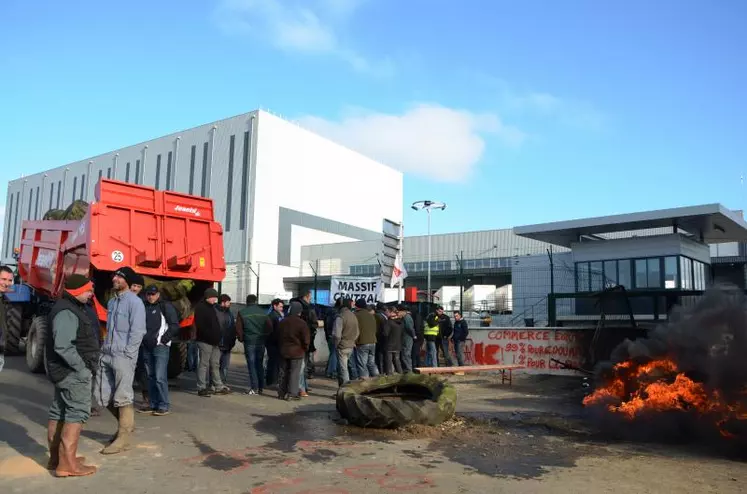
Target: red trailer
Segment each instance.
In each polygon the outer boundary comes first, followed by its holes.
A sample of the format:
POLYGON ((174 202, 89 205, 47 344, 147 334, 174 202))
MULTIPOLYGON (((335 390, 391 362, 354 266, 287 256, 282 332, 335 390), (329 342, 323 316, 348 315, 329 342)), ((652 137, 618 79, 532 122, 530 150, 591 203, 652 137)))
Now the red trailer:
MULTIPOLYGON (((222 227, 215 219, 212 199, 169 191, 158 191, 153 188, 102 178, 96 186, 95 198, 84 218, 78 221, 55 220, 23 221, 17 268, 22 282, 31 287, 34 295, 22 312, 30 322, 11 329, 20 333, 27 326, 26 350, 27 362, 32 371, 43 372, 43 342, 46 331, 46 313, 63 288, 65 278, 74 272, 93 277, 96 288, 95 306, 101 322, 107 320, 103 294, 111 287, 111 273, 123 266, 130 266, 139 274, 161 280, 189 279, 196 282, 189 299, 196 301, 206 288, 224 279, 226 269, 224 256, 222 227)), ((184 337, 179 344, 172 346, 172 360, 176 357, 181 363, 185 354, 184 337)), ((191 318, 181 322, 185 333, 191 325, 191 318)))

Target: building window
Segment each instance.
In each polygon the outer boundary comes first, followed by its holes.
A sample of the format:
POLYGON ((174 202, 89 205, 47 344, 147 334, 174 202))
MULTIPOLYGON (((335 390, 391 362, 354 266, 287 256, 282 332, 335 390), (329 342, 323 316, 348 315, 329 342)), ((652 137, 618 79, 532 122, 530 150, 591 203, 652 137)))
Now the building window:
POLYGON ((13 239, 12 243, 11 248, 15 248, 16 244, 16 238, 18 226, 18 221, 19 213, 21 213, 20 208, 20 192, 16 192, 16 209, 14 217, 13 232, 13 239))
POLYGON ((680 266, 681 288, 684 290, 693 290, 693 264, 691 259, 684 257, 680 257, 680 266))
POLYGON ((100 182, 102 178, 103 174, 103 170, 99 170, 98 173, 98 181, 100 182))
POLYGON ((54 182, 51 182, 50 187, 49 203, 48 210, 51 210, 53 205, 54 185, 55 185, 54 182))
POLYGON ((192 144, 191 148, 190 161, 189 184, 189 193, 191 196, 194 192, 194 180, 195 166, 196 150, 196 146, 192 144))
POLYGON ((169 151, 167 157, 167 165, 166 180, 165 189, 167 190, 171 190, 172 170, 172 151, 169 151))
POLYGON ((140 181, 141 163, 139 159, 137 160, 136 161, 135 172, 134 183, 139 185, 140 181))
POLYGON ((576 263, 576 276, 577 292, 586 292, 590 291, 589 264, 585 262, 583 263, 576 263))
POLYGON ((677 288, 678 272, 678 268, 677 257, 673 256, 669 256, 664 258, 664 289, 672 289, 677 288))
POLYGON ((160 190, 160 186, 161 164, 161 155, 159 154, 158 153, 156 161, 155 182, 155 188, 156 190, 160 190))
POLYGON ((72 200, 74 203, 77 193, 77 176, 75 177, 73 177, 73 185, 72 200))
POLYGON ((34 216, 34 220, 38 220, 39 209, 40 191, 40 187, 37 187, 36 190, 35 199, 34 216))
POLYGON ((81 183, 80 200, 85 200, 87 199, 86 190, 86 176, 84 173, 81 177, 81 183))
MULTIPOLYGON (((6 226, 4 229, 4 234, 6 234, 4 256, 7 257, 10 255, 10 245, 11 235, 9 230, 6 226)), ((14 194, 10 194, 10 203, 8 207, 8 216, 7 225, 10 226, 10 221, 13 216, 14 208, 14 198, 15 200, 14 194)))
POLYGON ((234 174, 234 162, 235 140, 235 135, 231 135, 229 141, 228 173, 226 207, 225 230, 228 232, 231 228, 231 216, 232 194, 234 174))
POLYGON ((111 179, 113 177, 111 176, 112 168, 110 167, 108 168, 107 169, 107 179, 111 179))
POLYGON ((61 201, 62 181, 58 181, 57 193, 56 202, 56 208, 60 210, 61 202, 61 201))
POLYGON ((693 261, 694 281, 694 290, 705 290, 706 286, 706 266, 704 263, 697 261, 693 261))
POLYGON ((209 143, 205 141, 203 148, 202 173, 201 196, 206 198, 207 190, 207 181, 208 161, 208 157, 209 143))
POLYGON ((126 163, 125 177, 125 181, 128 182, 129 182, 130 172, 130 167, 131 163, 129 162, 126 163))
POLYGON ((611 261, 604 261, 604 282, 605 288, 615 287, 618 283, 617 268, 617 261, 613 260, 611 261))
POLYGON ((240 221, 240 229, 244 230, 246 227, 248 192, 249 170, 250 132, 245 130, 244 135, 242 162, 241 200, 240 221))
POLYGON ((603 279, 603 265, 601 261, 595 262, 589 262, 590 291, 599 291, 603 290, 604 286, 603 279))
POLYGON ((631 270, 632 268, 630 260, 627 259, 623 260, 618 260, 618 284, 628 289, 632 288, 632 277, 631 270))

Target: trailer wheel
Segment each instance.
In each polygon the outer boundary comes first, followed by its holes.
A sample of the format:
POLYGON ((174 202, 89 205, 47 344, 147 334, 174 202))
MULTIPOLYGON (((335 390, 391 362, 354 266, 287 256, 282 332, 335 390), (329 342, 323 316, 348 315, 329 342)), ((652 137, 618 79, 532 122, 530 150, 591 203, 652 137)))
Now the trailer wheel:
POLYGON ((26 344, 26 359, 29 370, 34 373, 45 373, 45 351, 46 345, 45 343, 48 327, 47 317, 39 316, 32 320, 26 344))
POLYGON ((21 339, 23 331, 22 307, 11 303, 8 307, 6 316, 7 322, 7 327, 4 332, 5 346, 5 355, 11 356, 21 354, 21 339))
POLYGON ((167 375, 168 379, 175 379, 182 373, 186 366, 187 356, 187 342, 181 341, 174 341, 171 346, 170 351, 169 364, 168 362, 167 375))

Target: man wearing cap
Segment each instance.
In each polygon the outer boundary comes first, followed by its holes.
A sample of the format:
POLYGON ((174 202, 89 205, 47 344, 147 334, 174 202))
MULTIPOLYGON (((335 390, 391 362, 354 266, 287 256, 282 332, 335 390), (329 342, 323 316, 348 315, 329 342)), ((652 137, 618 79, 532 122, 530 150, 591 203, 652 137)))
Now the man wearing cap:
POLYGON ((95 393, 99 406, 106 407, 118 421, 118 430, 112 442, 102 450, 102 454, 117 454, 129 449, 131 435, 134 429, 134 402, 133 381, 140 346, 146 331, 145 307, 142 301, 129 287, 137 281, 137 275, 131 267, 122 267, 113 274, 112 281, 113 286, 112 297, 108 302, 107 331, 101 350, 97 375, 94 385, 95 393))
POLYGON ((146 333, 141 346, 147 378, 149 403, 138 411, 142 413, 151 413, 157 417, 169 414, 168 377, 167 372, 170 353, 171 340, 179 334, 179 322, 176 310, 171 303, 161 298, 158 287, 153 284, 146 287, 145 294, 146 333))
POLYGON ((73 274, 67 278, 61 299, 55 303, 48 316, 52 331, 46 335, 45 363, 48 375, 55 388, 54 398, 49 410, 48 441, 50 457, 47 469, 55 471, 57 477, 85 476, 96 472, 96 467, 84 465, 76 455, 83 424, 90 418, 92 377, 98 355, 98 335, 91 329, 92 321, 84 307, 93 295, 93 285, 89 279, 79 274, 73 274))
POLYGON ((219 345, 221 340, 222 332, 217 306, 219 295, 215 289, 210 288, 205 290, 203 299, 195 305, 194 316, 194 323, 196 327, 196 339, 199 350, 199 362, 197 374, 197 385, 198 395, 202 397, 210 397, 212 393, 208 386, 211 380, 216 394, 228 394, 231 390, 223 383, 220 373, 220 361, 221 353, 219 345))

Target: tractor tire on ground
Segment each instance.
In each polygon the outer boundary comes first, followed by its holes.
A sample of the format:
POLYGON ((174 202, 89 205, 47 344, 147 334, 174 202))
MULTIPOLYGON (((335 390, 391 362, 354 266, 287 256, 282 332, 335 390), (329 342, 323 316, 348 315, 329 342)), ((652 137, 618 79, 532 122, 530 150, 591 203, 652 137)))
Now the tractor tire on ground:
POLYGON ((173 341, 170 350, 170 354, 167 372, 168 379, 175 379, 182 373, 186 366, 187 358, 187 342, 181 341, 173 341))
POLYGON ((7 329, 3 332, 5 341, 5 355, 12 356, 21 354, 21 339, 23 332, 22 307, 10 304, 8 308, 6 316, 7 318, 7 329))
POLYGON ((457 392, 453 385, 435 376, 415 374, 402 374, 404 375, 382 376, 366 381, 350 383, 339 390, 336 403, 338 412, 350 423, 361 427, 384 428, 397 428, 410 424, 437 425, 452 417, 456 408, 457 392))
POLYGON ((29 370, 34 373, 45 373, 45 350, 46 346, 45 342, 48 329, 47 317, 40 316, 34 318, 31 324, 26 344, 26 359, 29 370))

